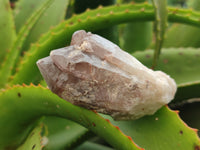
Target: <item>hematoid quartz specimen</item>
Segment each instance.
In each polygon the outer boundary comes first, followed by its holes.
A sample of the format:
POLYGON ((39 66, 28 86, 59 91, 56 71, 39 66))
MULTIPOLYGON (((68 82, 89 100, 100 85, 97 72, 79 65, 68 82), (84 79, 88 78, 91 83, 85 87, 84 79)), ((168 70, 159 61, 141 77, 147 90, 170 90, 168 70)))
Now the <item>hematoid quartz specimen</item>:
POLYGON ((123 120, 136 119, 146 115, 154 114, 158 109, 172 100, 176 91, 176 82, 163 72, 150 70, 142 64, 135 58, 122 50, 116 45, 100 36, 81 30, 73 34, 70 46, 51 51, 50 56, 42 59, 38 60, 37 64, 41 73, 46 81, 50 90, 62 98, 74 104, 90 109, 95 110, 98 112, 111 115, 115 120, 123 120))

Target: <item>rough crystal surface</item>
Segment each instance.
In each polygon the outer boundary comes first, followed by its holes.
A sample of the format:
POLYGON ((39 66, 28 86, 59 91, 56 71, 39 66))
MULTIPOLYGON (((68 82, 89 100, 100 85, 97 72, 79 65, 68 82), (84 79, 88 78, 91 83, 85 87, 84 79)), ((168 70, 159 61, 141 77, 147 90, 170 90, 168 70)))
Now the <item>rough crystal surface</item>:
POLYGON ((42 59, 38 60, 37 64, 41 73, 46 81, 48 86, 51 90, 62 98, 76 105, 95 110, 98 112, 108 114, 117 120, 123 120, 136 119, 146 115, 151 115, 164 105, 170 102, 174 97, 176 90, 176 84, 172 78, 160 71, 154 71, 144 66, 135 58, 122 50, 116 45, 100 36, 90 33, 86 33, 83 29, 72 34, 71 46, 51 51, 50 56, 42 59))

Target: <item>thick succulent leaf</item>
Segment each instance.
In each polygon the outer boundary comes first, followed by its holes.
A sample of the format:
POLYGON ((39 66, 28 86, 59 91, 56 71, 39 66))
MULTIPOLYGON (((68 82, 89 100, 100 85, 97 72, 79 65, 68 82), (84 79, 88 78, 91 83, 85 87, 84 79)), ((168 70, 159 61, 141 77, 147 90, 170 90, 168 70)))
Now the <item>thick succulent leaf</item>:
MULTIPOLYGON (((35 42, 41 35, 42 34, 48 31, 50 27, 54 26, 61 22, 65 17, 65 15, 69 1, 70 0, 62 0, 56 1, 54 0, 51 4, 40 17, 37 21, 33 27, 30 31, 29 35, 26 38, 26 40, 22 48, 23 51, 28 49, 29 48, 31 43, 35 42)), ((23 3, 20 8, 28 7, 29 8, 33 6, 37 7, 37 2, 35 5, 35 1, 32 1, 23 0, 19 2, 23 3), (32 3, 34 2, 34 4, 32 3), (25 7, 24 5, 25 3, 25 7), (27 5, 29 6, 26 6, 27 5)), ((20 18, 23 18, 24 14, 24 11, 20 11, 20 18)), ((41 2, 38 2, 39 6, 41 5, 41 2)), ((41 0, 36 0, 39 1, 41 0)), ((42 0, 44 1, 46 0, 42 0)))
POLYGON ((45 149, 51 150, 60 149, 65 149, 70 148, 74 145, 75 147, 74 143, 79 144, 83 141, 76 142, 79 140, 84 137, 84 141, 88 139, 86 136, 88 132, 89 131, 85 128, 74 122, 62 118, 54 117, 46 117, 44 121, 44 122, 48 129, 48 134, 47 139, 48 137, 48 143, 45 147, 45 149))
POLYGON ((173 111, 171 111, 168 107, 164 106, 163 108, 158 111, 152 116, 147 116, 140 119, 139 120, 131 121, 125 122, 127 121, 115 122, 111 121, 113 124, 119 126, 122 131, 126 134, 132 137, 135 142, 140 146, 142 145, 143 146, 145 150, 159 150, 163 149, 168 150, 172 150, 176 149, 181 150, 191 150, 198 149, 200 145, 200 140, 197 134, 197 131, 187 126, 179 117, 177 112, 173 111))
POLYGON ((157 63, 160 53, 162 46, 165 33, 165 31, 167 24, 167 14, 168 16, 167 9, 167 1, 165 0, 152 0, 155 10, 155 32, 156 40, 154 56, 153 65, 153 67, 154 69, 157 64, 157 63))
MULTIPOLYGON (((79 29, 83 29, 93 31, 107 27, 111 26, 114 24, 115 20, 120 23, 124 21, 122 18, 121 13, 125 15, 127 13, 126 10, 131 10, 128 13, 127 19, 137 19, 142 8, 145 7, 146 10, 149 10, 145 13, 149 14, 152 10, 153 13, 153 8, 148 4, 141 4, 139 5, 125 5, 121 8, 117 6, 111 6, 106 8, 101 8, 78 15, 75 16, 70 19, 67 20, 48 32, 48 33, 41 37, 37 44, 32 45, 31 48, 24 57, 20 66, 18 70, 20 70, 14 77, 14 79, 11 83, 27 83, 27 84, 31 82, 36 81, 35 83, 41 79, 41 77, 38 69, 35 63, 38 59, 46 56, 49 55, 50 50, 57 49, 57 48, 66 46, 70 42, 71 36, 75 31, 79 29), (112 12, 116 12, 115 15, 117 15, 117 20, 113 16, 112 12), (30 73, 27 69, 29 69, 33 70, 30 73), (21 71, 21 68, 24 69, 23 74, 21 71), (33 72, 37 72, 33 76, 33 72), (25 76, 24 72, 28 73, 25 76), (104 18, 103 22, 102 18, 104 18), (29 68, 25 69, 27 67, 29 68)), ((141 17, 146 17, 142 14, 140 14, 141 17)))
MULTIPOLYGON (((34 122, 32 121, 42 115, 53 115, 69 119, 79 123, 95 133, 106 140, 110 144, 115 148, 120 149, 140 149, 135 146, 130 137, 128 137, 121 132, 118 127, 113 126, 109 121, 104 119, 94 112, 86 109, 75 106, 53 94, 50 90, 41 87, 27 86, 23 87, 19 86, 17 87, 11 88, 1 93, 0 96, 1 101, 0 102, 1 111, 0 116, 1 117, 0 124, 0 132, 1 130, 0 139, 0 146, 7 146, 4 144, 14 145, 13 141, 19 141, 20 137, 27 135, 27 132, 21 132, 26 130, 29 124, 34 122), (6 126, 8 128, 3 128, 6 126)), ((190 149, 200 145, 200 142, 196 132, 186 126, 180 119, 176 113, 171 111, 168 108, 164 107, 154 115, 145 117, 141 119, 134 121, 123 121, 121 126, 121 122, 116 122, 128 136, 132 136, 134 140, 142 147, 147 147, 145 146, 151 145, 155 148, 152 149, 159 149, 164 143, 168 148, 172 148, 178 145, 180 149, 181 147, 186 145, 190 149), (156 142, 157 139, 161 142, 156 142), (155 138, 149 138, 153 136, 155 138), (126 130, 131 129, 128 131, 126 130)))
POLYGON ((193 27, 188 25, 178 24, 173 24, 169 29, 167 33, 166 31, 166 37, 164 41, 163 47, 167 48, 170 47, 200 47, 200 41, 199 43, 200 37, 200 28, 196 27, 193 27), (182 35, 178 37, 180 38, 177 38, 177 35, 182 35))
POLYGON ((16 149, 19 150, 42 150, 43 145, 42 143, 42 139, 41 134, 43 125, 42 127, 42 125, 38 125, 37 127, 32 130, 34 131, 31 131, 31 132, 24 143, 18 148, 16 149))
MULTIPOLYGON (((172 49, 163 49, 162 54, 161 52, 160 58, 158 62, 158 66, 154 69, 159 70, 161 70, 166 73, 170 75, 173 79, 174 78, 178 86, 184 85, 188 83, 192 83, 200 81, 200 72, 196 71, 200 69, 200 49, 188 48, 178 48, 180 49, 174 48, 170 48, 172 49)), ((147 67, 151 67, 151 63, 153 59, 153 52, 152 50, 148 50, 146 51, 133 53, 133 56, 137 58, 140 61, 147 67)))
MULTIPOLYGON (((122 40, 121 38, 122 44, 121 48, 128 52, 131 53, 137 50, 145 50, 150 44, 152 40, 152 36, 153 28, 152 23, 142 22, 132 22, 125 24, 125 25, 122 30, 123 31, 122 36, 122 40)), ((138 3, 145 2, 145 0, 121 0, 121 3, 134 2, 138 3)))
POLYGON ((14 40, 15 40, 16 36, 14 25, 13 17, 12 16, 12 12, 10 7, 9 0, 0 0, 0 43, 1 47, 0 52, 0 63, 4 60, 5 54, 8 52, 12 45, 14 40))
POLYGON ((198 99, 191 99, 187 101, 186 101, 182 104, 177 105, 175 108, 177 108, 180 112, 180 114, 179 114, 182 119, 186 122, 187 122, 188 125, 194 128, 195 128, 199 129, 198 132, 198 133, 200 137, 200 118, 199 120, 200 112, 200 98, 196 98, 198 99))
MULTIPOLYGON (((75 0, 74 3, 74 13, 79 14, 85 12, 85 11, 90 9, 94 9, 98 7, 106 6, 113 5, 116 3, 116 0, 103 0, 99 1, 87 0, 75 0)), ((93 33, 95 33, 100 35, 117 44, 119 43, 118 34, 118 30, 117 26, 113 26, 111 27, 105 28, 102 30, 98 30, 93 33)))
MULTIPOLYGON (((200 29, 197 27, 192 27, 187 25, 179 24, 175 24, 171 26, 166 34, 166 37, 164 41, 163 47, 200 47, 200 41, 199 43, 200 37, 200 29), (178 36, 176 35, 182 35, 178 37, 180 38, 175 38, 178 36)), ((199 0, 188 0, 187 2, 189 7, 194 9, 195 10, 200 10, 200 5, 199 0)))
POLYGON ((115 1, 117 0, 103 0, 99 1, 87 0, 84 1, 80 0, 75 0, 74 3, 74 8, 75 6, 74 10, 76 13, 80 13, 84 12, 87 8, 91 8, 92 9, 96 8, 100 5, 105 6, 111 5, 117 2, 115 1))
POLYGON ((30 17, 32 13, 38 9, 40 5, 46 1, 44 0, 39 0, 29 1, 23 0, 19 0, 18 2, 17 0, 15 7, 13 11, 15 23, 16 29, 17 32, 21 31, 20 30, 24 25, 30 17))
POLYGON ((171 6, 174 6, 179 7, 187 5, 186 4, 186 0, 180 0, 182 1, 178 0, 167 0, 167 4, 171 6))
POLYGON ((27 35, 28 35, 30 30, 37 21, 39 18, 45 11, 49 6, 53 0, 48 0, 34 13, 32 15, 27 22, 22 28, 17 36, 17 38, 13 45, 11 49, 7 54, 6 57, 7 61, 6 62, 5 60, 0 69, 0 78, 2 79, 0 83, 0 87, 2 87, 8 82, 8 78, 10 77, 12 69, 15 64, 16 58, 17 60, 20 54, 21 50, 21 49, 23 45, 27 35))
MULTIPOLYGON (((168 74, 173 78, 174 78, 178 86, 178 89, 176 95, 174 99, 174 102, 176 102, 184 100, 191 98, 200 97, 200 91, 199 93, 200 87, 200 73, 197 71, 200 70, 200 49, 188 48, 181 48, 179 49, 173 48, 169 49, 163 49, 159 59, 157 67, 154 69, 159 70, 161 70, 168 74)), ((134 53, 133 56, 137 58, 139 60, 145 65, 149 67, 151 67, 151 63, 153 59, 153 51, 151 50, 146 50, 148 51, 134 53)))
POLYGON ((10 88, 0 93, 0 111, 1 109, 0 116, 0 150, 8 146, 11 147, 15 147, 19 145, 25 138, 32 127, 34 127, 35 123, 40 117, 44 115, 51 116, 56 116, 72 120, 86 127, 93 132, 103 138, 111 145, 115 148, 123 150, 137 150, 142 149, 135 145, 133 141, 125 135, 117 128, 108 121, 103 118, 93 111, 82 108, 74 105, 60 98, 49 90, 45 88, 38 86, 39 87, 31 86, 15 86, 17 87, 10 88))
POLYGON ((145 50, 150 44, 152 40, 152 34, 153 32, 152 23, 148 22, 133 22, 126 24, 126 25, 123 30, 123 41, 122 48, 128 52, 131 53, 137 50, 145 50))
POLYGON ((174 101, 171 102, 174 103, 184 101, 192 98, 196 98, 200 97, 200 81, 195 81, 197 82, 193 82, 181 85, 178 88, 178 90, 175 96, 174 101))
POLYGON ((77 150, 114 150, 112 148, 102 145, 90 142, 85 142, 85 143, 74 149, 77 150))
MULTIPOLYGON (((92 11, 88 11, 80 15, 75 16, 67 20, 60 24, 56 27, 50 30, 50 31, 40 38, 38 42, 31 46, 30 50, 23 58, 19 66, 18 71, 14 76, 11 84, 23 83, 28 83, 32 82, 37 83, 41 80, 41 77, 38 69, 35 63, 39 59, 43 57, 48 56, 51 50, 66 46, 70 42, 71 36, 76 30, 81 29, 92 31, 105 28, 113 25, 130 21, 138 20, 142 21, 143 20, 154 20, 154 10, 151 5, 144 3, 146 4, 129 4, 118 6, 113 6, 102 8, 96 9, 92 11)), ((193 25, 200 25, 199 19, 200 15, 199 13, 181 9, 177 11, 177 10, 173 8, 169 8, 168 11, 169 12, 168 17, 169 21, 180 22, 187 23, 193 25), (190 13, 190 17, 187 17, 188 13, 190 13)))
POLYGON ((200 10, 200 5, 198 0, 187 0, 186 3, 187 1, 187 5, 190 9, 191 8, 195 10, 200 10))

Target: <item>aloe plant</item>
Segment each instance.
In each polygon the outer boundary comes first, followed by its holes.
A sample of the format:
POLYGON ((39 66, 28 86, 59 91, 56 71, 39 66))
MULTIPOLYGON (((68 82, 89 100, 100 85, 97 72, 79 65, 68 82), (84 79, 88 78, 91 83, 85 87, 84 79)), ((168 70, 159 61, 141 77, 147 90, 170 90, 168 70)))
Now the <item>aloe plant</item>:
MULTIPOLYGON (((1 90, 0 95, 0 150, 12 149, 25 150, 30 149, 39 150, 44 149, 48 150, 59 149, 107 149, 136 150, 140 149, 151 150, 170 150, 174 149, 185 150, 196 150, 200 149, 200 141, 197 129, 200 129, 199 109, 200 87, 200 50, 197 43, 185 46, 183 42, 176 44, 176 40, 183 35, 184 41, 198 41, 198 35, 189 34, 181 35, 187 28, 187 33, 193 33, 194 28, 200 27, 200 13, 195 5, 188 5, 196 10, 185 8, 186 2, 182 2, 184 8, 180 8, 179 1, 173 0, 167 1, 170 6, 164 1, 154 0, 142 3, 138 0, 134 2, 128 2, 121 0, 108 2, 113 5, 106 6, 100 1, 95 2, 87 0, 90 5, 87 7, 96 6, 91 9, 82 10, 82 13, 74 15, 75 7, 86 8, 87 3, 81 4, 81 1, 75 0, 41 0, 34 1, 20 0, 12 3, 12 9, 9 0, 0 0, 0 64, 0 86, 1 90), (138 120, 120 121, 114 121, 110 116, 99 114, 94 111, 73 105, 54 94, 48 89, 36 65, 37 60, 49 55, 50 51, 59 48, 69 45, 72 34, 79 29, 83 29, 87 31, 97 32, 101 31, 105 35, 112 35, 110 40, 117 41, 121 48, 126 50, 148 67, 157 70, 161 70, 174 78, 177 84, 178 88, 175 98, 168 106, 164 106, 153 115, 144 117, 138 120), (174 23, 185 24, 187 25, 174 32, 174 23), (138 37, 141 39, 132 42, 131 38, 136 39, 138 37), (195 102, 195 105, 188 107, 187 105, 195 102), (181 119, 177 110, 180 110, 181 119), (148 36, 144 36, 146 31, 148 36), (138 46, 133 46, 135 42, 138 46)), ((195 4, 199 0, 188 0, 195 4)))

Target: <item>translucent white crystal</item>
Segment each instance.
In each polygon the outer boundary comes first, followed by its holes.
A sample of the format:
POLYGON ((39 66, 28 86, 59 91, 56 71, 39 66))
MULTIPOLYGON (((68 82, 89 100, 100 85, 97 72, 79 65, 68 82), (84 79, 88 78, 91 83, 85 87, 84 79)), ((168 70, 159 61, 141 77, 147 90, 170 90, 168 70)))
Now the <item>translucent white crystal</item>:
POLYGON ((74 33, 72 37, 71 46, 51 51, 50 56, 42 59, 38 60, 37 64, 40 70, 50 89, 62 98, 76 105, 95 110, 98 112, 111 115, 114 119, 119 120, 137 119, 145 115, 151 115, 164 105, 170 102, 174 97, 176 90, 176 84, 172 78, 160 71, 154 71, 144 66, 135 58, 122 50, 116 45, 100 36, 80 30, 74 33))

